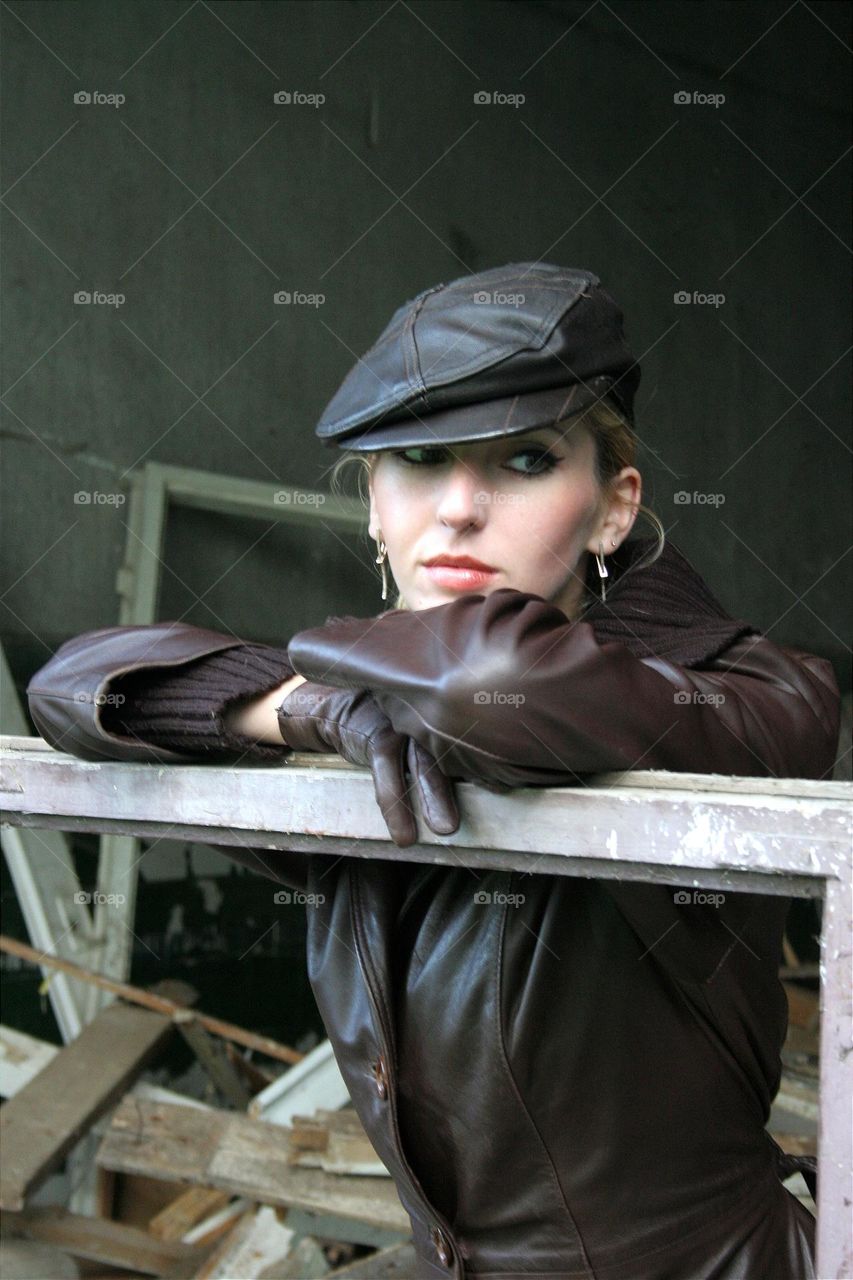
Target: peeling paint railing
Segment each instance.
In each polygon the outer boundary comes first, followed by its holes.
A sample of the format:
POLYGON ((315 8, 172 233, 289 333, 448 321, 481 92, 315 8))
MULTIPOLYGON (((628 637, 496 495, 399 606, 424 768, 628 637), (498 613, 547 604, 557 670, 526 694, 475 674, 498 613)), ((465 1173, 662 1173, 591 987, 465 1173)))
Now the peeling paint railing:
POLYGON ((744 778, 651 771, 597 776, 582 787, 519 789, 500 796, 470 784, 455 784, 463 822, 453 837, 434 836, 419 819, 420 843, 400 850, 391 842, 375 801, 371 775, 335 757, 292 754, 281 767, 91 763, 54 751, 37 738, 0 737, 0 786, 3 823, 16 826, 187 839, 216 844, 358 856, 552 874, 578 875, 823 899, 821 951, 821 1035, 817 1273, 824 1280, 845 1280, 853 1274, 853 1013, 851 998, 853 891, 850 783, 789 779, 744 778))

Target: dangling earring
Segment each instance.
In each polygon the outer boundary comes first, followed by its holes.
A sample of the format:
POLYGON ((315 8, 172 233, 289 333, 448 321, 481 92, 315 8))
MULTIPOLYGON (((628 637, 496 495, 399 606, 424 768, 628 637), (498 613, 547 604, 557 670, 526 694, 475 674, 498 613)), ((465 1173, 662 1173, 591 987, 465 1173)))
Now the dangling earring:
MULTIPOLYGON (((604 559, 603 545, 601 541, 599 543, 599 551, 596 555, 596 561, 601 582, 601 599, 603 603, 606 602, 605 587, 604 581, 609 575, 604 559)), ((615 548, 616 545, 615 540, 611 540, 611 547, 615 548)))
POLYGON ((384 541, 380 538, 378 544, 379 554, 375 559, 375 563, 381 566, 382 576, 382 595, 381 597, 384 602, 387 598, 388 592, 387 570, 386 566, 387 554, 387 547, 384 541))

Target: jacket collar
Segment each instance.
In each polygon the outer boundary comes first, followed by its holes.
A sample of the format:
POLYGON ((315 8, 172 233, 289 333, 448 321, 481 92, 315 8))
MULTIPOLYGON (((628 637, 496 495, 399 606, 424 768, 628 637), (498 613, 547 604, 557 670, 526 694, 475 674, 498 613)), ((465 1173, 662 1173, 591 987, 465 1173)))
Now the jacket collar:
POLYGON ((606 603, 600 602, 601 587, 595 557, 590 555, 586 583, 593 600, 581 617, 591 625, 599 643, 620 642, 637 657, 659 656, 685 667, 697 667, 709 662, 744 634, 759 634, 756 628, 743 620, 730 617, 700 575, 672 542, 666 541, 662 553, 652 564, 643 564, 652 554, 658 539, 651 537, 626 541, 606 560, 609 576, 605 579, 606 603))

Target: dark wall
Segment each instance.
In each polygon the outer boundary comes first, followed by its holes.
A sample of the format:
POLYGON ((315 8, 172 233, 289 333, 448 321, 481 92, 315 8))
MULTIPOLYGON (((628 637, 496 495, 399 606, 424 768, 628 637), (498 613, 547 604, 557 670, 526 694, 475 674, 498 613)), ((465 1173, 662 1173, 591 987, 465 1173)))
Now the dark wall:
MULTIPOLYGON (((5 52, 3 605, 0 632, 22 682, 68 635, 117 621, 115 575, 124 554, 127 474, 146 460, 322 489, 336 455, 313 439, 313 424, 343 376, 401 302, 426 286, 501 262, 540 259, 594 269, 625 308, 630 339, 645 369, 638 404, 646 500, 731 611, 757 623, 774 639, 830 656, 848 685, 850 556, 848 145, 849 9, 845 4, 693 3, 343 3, 12 1, 0 11, 5 52), (76 291, 125 295, 122 305, 75 305, 76 291), (325 295, 322 305, 275 305, 276 291, 325 295), (322 104, 274 102, 276 91, 326 96, 322 104), (74 102, 78 93, 125 96, 121 105, 74 102), (675 303, 677 292, 724 296, 724 303, 675 303), (480 92, 525 96, 522 104, 474 102, 480 92), (80 505, 76 493, 108 495, 80 505)), ((272 530, 240 561, 267 525, 176 511, 167 544, 161 612, 275 641, 330 611, 378 611, 379 586, 367 542, 326 530, 272 530), (214 595, 195 600, 224 573, 214 595)))

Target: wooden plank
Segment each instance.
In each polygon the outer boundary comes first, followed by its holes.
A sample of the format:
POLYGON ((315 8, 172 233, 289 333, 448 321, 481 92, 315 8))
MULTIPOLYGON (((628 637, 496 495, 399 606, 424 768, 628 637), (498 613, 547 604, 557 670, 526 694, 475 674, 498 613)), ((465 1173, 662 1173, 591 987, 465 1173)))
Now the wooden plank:
POLYGON ((455 786, 463 821, 452 838, 437 836, 421 824, 419 842, 402 850, 393 845, 376 802, 371 774, 362 768, 330 769, 324 755, 309 767, 295 767, 288 758, 274 772, 246 766, 175 765, 152 769, 149 764, 81 761, 62 754, 1 750, 5 819, 11 823, 144 834, 161 833, 216 843, 456 865, 482 866, 538 872, 734 888, 769 893, 821 896, 823 879, 847 875, 851 834, 851 784, 794 779, 729 778, 661 771, 600 775, 587 786, 514 789, 500 796, 467 782, 455 786))
POLYGON ((12 1222, 4 1225, 34 1241, 53 1244, 78 1258, 116 1266, 153 1276, 192 1277, 209 1252, 208 1248, 157 1240, 138 1228, 100 1218, 84 1217, 54 1206, 27 1209, 15 1216, 12 1222))
POLYGON ((235 1276, 243 1280, 258 1280, 262 1273, 275 1264, 280 1264, 290 1251, 294 1236, 293 1231, 280 1222, 274 1210, 267 1205, 247 1212, 216 1250, 201 1266, 195 1274, 195 1280, 232 1280, 235 1276))
POLYGON ((0 1208, 22 1210, 26 1197, 53 1171, 90 1126, 127 1090, 131 1082, 161 1046, 172 1030, 169 1020, 156 1013, 117 1002, 100 1012, 72 1043, 64 1047, 41 1072, 0 1110, 0 1139, 4 1155, 0 1177, 0 1208))
POLYGON ((218 1188, 263 1204, 304 1209, 316 1213, 327 1213, 366 1223, 387 1231, 409 1233, 410 1223, 391 1180, 329 1175, 320 1170, 293 1168, 288 1163, 289 1150, 280 1128, 239 1114, 213 1110, 202 1114, 193 1108, 154 1104, 126 1097, 116 1109, 96 1159, 100 1167, 218 1188))
POLYGON ((389 1177, 389 1173, 376 1152, 356 1112, 348 1109, 340 1111, 317 1110, 311 1117, 294 1116, 289 1136, 290 1163, 302 1167, 320 1168, 330 1173, 389 1177))
POLYGON ((229 1103, 244 1111, 251 1098, 251 1094, 226 1054, 223 1042, 215 1039, 207 1032, 192 1010, 175 1013, 173 1021, 179 1031, 195 1054, 211 1080, 229 1103))
POLYGON ((188 1231, 206 1217, 227 1205, 229 1196, 227 1192, 205 1187, 191 1187, 178 1196, 148 1222, 148 1232, 159 1240, 168 1241, 180 1241, 188 1231))
POLYGON ((60 1047, 31 1036, 4 1025, 0 1025, 0 1096, 11 1098, 30 1082, 60 1051, 60 1047))

